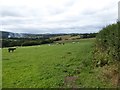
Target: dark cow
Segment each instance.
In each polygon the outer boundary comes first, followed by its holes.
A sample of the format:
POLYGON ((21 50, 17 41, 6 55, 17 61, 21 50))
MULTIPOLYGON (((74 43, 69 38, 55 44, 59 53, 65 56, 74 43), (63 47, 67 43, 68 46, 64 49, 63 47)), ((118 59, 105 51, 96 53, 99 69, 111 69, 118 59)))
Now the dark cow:
POLYGON ((66 43, 57 43, 63 45, 66 43))
POLYGON ((9 52, 13 51, 12 52, 17 49, 14 47, 15 48, 11 47, 13 48, 8 48, 8 52, 9 52))

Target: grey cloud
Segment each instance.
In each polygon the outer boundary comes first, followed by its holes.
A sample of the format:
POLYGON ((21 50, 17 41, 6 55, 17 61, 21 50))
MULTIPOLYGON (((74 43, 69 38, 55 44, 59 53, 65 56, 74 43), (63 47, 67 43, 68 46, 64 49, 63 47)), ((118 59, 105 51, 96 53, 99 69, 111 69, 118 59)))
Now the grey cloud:
POLYGON ((6 18, 2 17, 4 18, 0 21, 2 21, 2 25, 9 25, 16 24, 14 25, 24 24, 28 24, 33 22, 33 19, 28 17, 24 18, 26 17, 23 18, 19 17, 15 18, 11 18, 11 17, 6 18))
POLYGON ((3 10, 5 11, 1 12, 1 16, 4 17, 8 16, 15 17, 20 17, 21 15, 16 12, 8 10, 3 10))
POLYGON ((69 2, 67 2, 63 7, 61 4, 61 7, 54 7, 50 6, 46 8, 48 8, 48 12, 49 10, 51 15, 55 15, 64 13, 70 8, 74 5, 76 0, 72 1, 74 0, 69 0, 69 2))
POLYGON ((60 14, 65 12, 65 9, 59 8, 49 8, 47 9, 51 12, 49 14, 51 15, 55 15, 60 14))
POLYGON ((9 31, 17 32, 41 33, 78 33, 76 32, 80 33, 93 32, 97 32, 103 27, 108 24, 115 22, 117 19, 117 13, 115 9, 117 7, 113 7, 113 5, 110 5, 102 8, 96 11, 96 9, 91 10, 87 9, 86 9, 82 12, 81 12, 77 15, 69 16, 71 15, 64 16, 69 9, 71 9, 72 6, 75 5, 75 1, 80 1, 78 0, 70 0, 70 2, 66 3, 64 7, 48 7, 42 10, 41 8, 37 9, 38 8, 34 8, 16 7, 0 7, 0 14, 1 12, 0 19, 0 25, 1 23, 4 25, 14 25, 16 26, 12 28, 8 27, 3 28, 4 30, 9 31), (44 14, 44 10, 45 10, 47 9, 46 13, 47 12, 50 16, 48 17, 50 18, 58 15, 59 17, 57 18, 61 18, 61 13, 63 16, 63 18, 61 19, 55 20, 51 20, 51 18, 49 22, 45 17, 46 16, 47 16, 45 12, 44 14), (34 27, 30 26, 28 27, 24 27, 24 25, 29 25, 29 24, 33 25, 37 24, 38 26, 38 27, 34 27), (44 27, 39 26, 41 24, 46 25, 48 25, 48 28, 47 26, 43 28, 44 27), (49 27, 52 23, 53 27, 51 28, 49 28, 49 27))
POLYGON ((22 14, 20 14, 19 9, 20 8, 12 7, 4 7, 6 6, 0 8, 0 14, 1 12, 0 16, 3 17, 22 17, 22 14))
MULTIPOLYGON (((83 26, 79 26, 71 27, 73 26, 69 27, 64 28, 66 27, 51 28, 49 28, 45 27, 47 28, 33 27, 19 27, 21 26, 17 27, 18 26, 8 29, 10 32, 12 30, 14 32, 22 33, 20 32, 26 33, 24 32, 29 33, 84 33, 97 32, 96 30, 100 29, 99 30, 104 26, 98 25, 87 25, 83 26)), ((6 29, 8 28, 3 28, 6 29)))

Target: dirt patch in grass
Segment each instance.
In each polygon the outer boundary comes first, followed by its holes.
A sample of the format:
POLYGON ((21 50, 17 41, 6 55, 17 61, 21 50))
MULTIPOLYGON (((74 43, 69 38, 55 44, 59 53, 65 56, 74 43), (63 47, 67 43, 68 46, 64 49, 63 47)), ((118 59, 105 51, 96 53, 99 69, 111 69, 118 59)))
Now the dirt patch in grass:
POLYGON ((78 77, 76 76, 66 76, 64 79, 64 84, 65 88, 66 86, 70 88, 77 88, 76 81, 78 77))

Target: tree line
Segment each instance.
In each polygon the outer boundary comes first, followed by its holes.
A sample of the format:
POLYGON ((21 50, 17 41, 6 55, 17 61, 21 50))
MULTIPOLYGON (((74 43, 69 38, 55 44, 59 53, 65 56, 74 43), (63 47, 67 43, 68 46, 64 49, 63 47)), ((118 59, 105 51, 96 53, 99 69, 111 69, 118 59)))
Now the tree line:
POLYGON ((39 45, 44 44, 53 43, 53 40, 47 39, 40 39, 42 40, 38 39, 34 40, 36 39, 23 39, 19 38, 21 39, 16 38, 18 39, 13 38, 11 39, 3 39, 2 42, 2 47, 5 48, 3 47, 8 47, 21 46, 28 46, 39 45))

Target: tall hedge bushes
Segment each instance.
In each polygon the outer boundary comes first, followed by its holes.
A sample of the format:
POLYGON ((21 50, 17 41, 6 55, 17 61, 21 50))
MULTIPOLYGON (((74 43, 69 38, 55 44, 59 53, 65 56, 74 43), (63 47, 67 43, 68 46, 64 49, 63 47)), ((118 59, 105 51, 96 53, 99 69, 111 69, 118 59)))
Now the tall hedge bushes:
POLYGON ((96 65, 98 65, 102 66, 106 64, 110 64, 109 63, 114 61, 115 60, 119 60, 120 62, 120 22, 116 23, 118 24, 112 24, 105 27, 100 31, 96 37, 96 43, 95 54, 94 58, 95 56, 95 61, 96 65))

